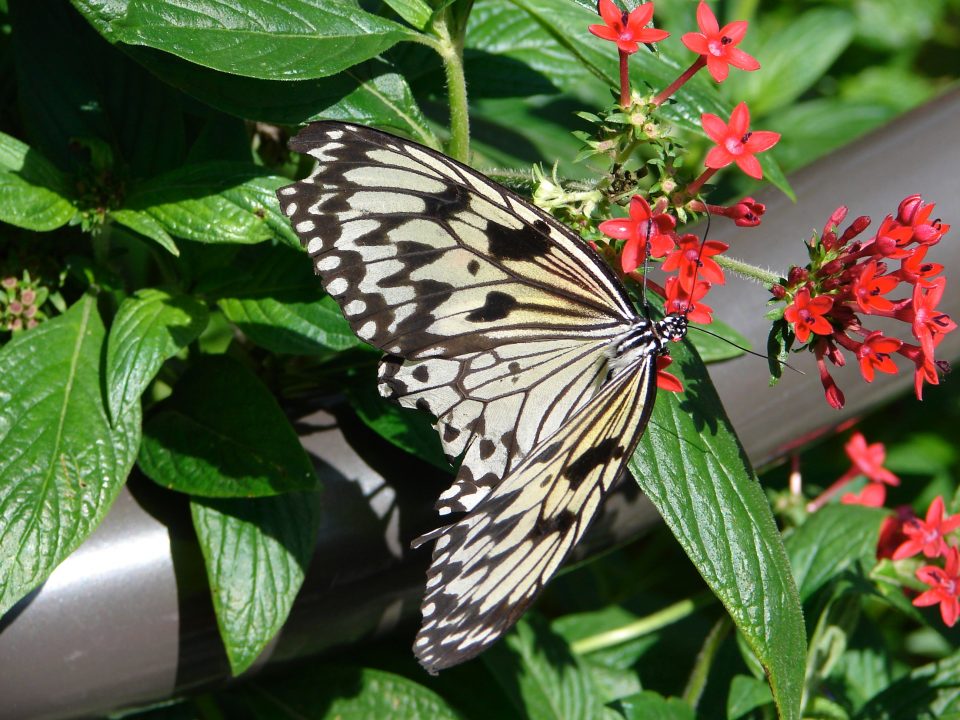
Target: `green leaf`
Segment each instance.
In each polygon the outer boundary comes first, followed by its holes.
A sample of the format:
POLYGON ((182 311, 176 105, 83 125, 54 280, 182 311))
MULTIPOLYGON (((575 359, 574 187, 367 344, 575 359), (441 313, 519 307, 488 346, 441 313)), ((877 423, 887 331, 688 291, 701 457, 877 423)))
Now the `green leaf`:
POLYGON ((281 215, 274 195, 278 188, 289 183, 288 179, 266 174, 262 169, 246 163, 208 162, 183 167, 153 178, 135 187, 126 201, 125 208, 145 213, 170 235, 207 243, 257 243, 276 237, 292 245, 300 246, 285 217, 281 215))
POLYGON ((436 149, 441 146, 416 102, 405 77, 384 59, 373 59, 330 77, 317 80, 287 82, 260 80, 222 73, 193 65, 173 56, 143 49, 133 49, 134 56, 165 81, 198 99, 223 111, 241 117, 255 117, 265 122, 295 125, 316 119, 337 119, 391 129, 436 149))
POLYGON ((727 720, 736 720, 753 710, 773 702, 769 686, 764 682, 750 676, 742 675, 735 675, 731 682, 727 702, 727 720))
POLYGON ((804 602, 833 578, 858 563, 872 561, 875 557, 880 525, 889 512, 883 510, 852 505, 833 504, 825 507, 813 514, 784 541, 790 559, 801 598, 804 602))
POLYGON ((175 490, 205 497, 256 497, 314 488, 317 481, 313 467, 296 434, 272 395, 259 379, 237 361, 225 356, 203 356, 197 360, 176 384, 172 396, 158 406, 158 411, 146 423, 139 464, 144 473, 158 484, 175 490))
POLYGON ((751 345, 749 340, 730 326, 720 321, 715 320, 706 330, 710 333, 700 332, 698 326, 691 326, 690 339, 697 351, 702 361, 707 364, 734 358, 744 355, 746 350, 736 347, 733 343, 749 350, 751 345))
POLYGON ((224 315, 240 329, 251 341, 272 352, 305 355, 325 355, 331 350, 344 350, 361 344, 345 319, 336 302, 325 293, 318 277, 314 274, 310 259, 302 250, 264 246, 249 249, 239 254, 229 267, 207 276, 200 285, 200 291, 216 300, 224 315))
POLYGON ((619 700, 615 705, 627 720, 692 720, 696 717, 693 707, 678 698, 667 698, 651 691, 644 691, 632 696, 619 700))
POLYGON ((855 720, 899 720, 906 717, 915 720, 929 720, 954 718, 960 715, 960 652, 946 658, 915 669, 906 677, 894 683, 874 698, 855 716, 855 720))
POLYGON ((174 296, 157 289, 145 288, 124 300, 120 306, 109 333, 106 372, 108 402, 111 418, 121 417, 132 405, 139 405, 140 397, 165 361, 198 337, 209 321, 206 307, 192 297, 181 295, 174 296))
POLYGON ((358 378, 344 388, 347 398, 359 418, 369 427, 393 444, 446 472, 451 472, 451 465, 446 458, 438 435, 429 416, 421 411, 403 407, 396 403, 380 396, 374 376, 369 378, 358 378))
POLYGON ((15 336, 0 351, 0 615, 45 580, 51 571, 87 538, 104 517, 132 467, 140 439, 140 406, 133 406, 111 427, 104 404, 101 368, 105 332, 93 297, 86 295, 61 316, 15 336))
POLYGON ((179 251, 174 241, 166 231, 163 224, 145 212, 126 209, 117 209, 109 212, 109 216, 113 221, 154 241, 173 255, 179 257, 179 251))
POLYGON ((766 33, 762 46, 756 48, 755 56, 762 65, 761 71, 733 73, 726 83, 729 96, 746 100, 754 117, 760 117, 778 108, 785 107, 798 98, 823 76, 826 71, 849 45, 853 37, 855 22, 851 14, 843 10, 831 8, 819 8, 810 10, 791 20, 788 27, 777 26, 766 33))
POLYGON ((688 342, 671 346, 674 367, 682 374, 685 389, 682 394, 660 392, 648 427, 629 468, 714 593, 719 598, 767 672, 781 717, 792 720, 799 716, 805 654, 805 630, 797 591, 780 537, 769 506, 704 369, 688 342))
POLYGON ((432 17, 433 11, 429 5, 422 0, 386 0, 387 5, 394 10, 397 14, 414 27, 420 30, 424 30, 429 23, 432 17))
POLYGON ((146 3, 129 0, 75 0, 74 5, 109 42, 152 47, 175 55, 202 66, 237 75, 272 80, 301 80, 330 76, 382 53, 399 41, 416 37, 412 30, 362 10, 356 3, 345 0, 291 0, 281 3, 258 0, 218 2, 211 0, 193 0, 188 4, 167 0, 156 0, 146 3))
POLYGON ((0 220, 19 227, 40 232, 50 231, 62 226, 71 220, 78 210, 66 196, 70 193, 67 178, 39 153, 13 137, 0 132, 0 220))
POLYGON ((782 133, 782 138, 776 147, 776 154, 784 169, 788 171, 804 166, 863 135, 872 129, 885 123, 896 114, 892 108, 876 103, 867 103, 845 100, 817 99, 790 105, 774 112, 764 122, 764 127, 782 133))
POLYGON ((601 697, 587 668, 570 650, 566 642, 552 631, 543 619, 535 615, 527 614, 503 640, 482 655, 486 665, 525 717, 541 720, 575 718, 582 720, 601 717, 603 706, 601 697))
POLYGON ((194 524, 206 567, 218 624, 233 674, 238 675, 250 666, 285 622, 305 575, 314 547, 319 516, 318 493, 289 493, 281 496, 250 499, 191 499, 191 508, 194 524))
POLYGON ((271 679, 258 679, 244 685, 239 691, 243 710, 250 713, 255 720, 370 720, 377 718, 404 720, 458 720, 461 716, 441 697, 427 688, 404 677, 376 669, 352 667, 341 663, 336 665, 314 663, 271 679))

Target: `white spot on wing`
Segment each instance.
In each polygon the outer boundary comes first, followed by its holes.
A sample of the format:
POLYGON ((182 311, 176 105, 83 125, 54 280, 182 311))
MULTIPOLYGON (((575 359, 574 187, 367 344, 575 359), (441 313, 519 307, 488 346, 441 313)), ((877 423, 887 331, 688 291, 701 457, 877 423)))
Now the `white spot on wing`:
POLYGON ((343 294, 349 287, 347 280, 341 277, 339 277, 332 280, 327 286, 327 292, 331 295, 337 296, 343 294))

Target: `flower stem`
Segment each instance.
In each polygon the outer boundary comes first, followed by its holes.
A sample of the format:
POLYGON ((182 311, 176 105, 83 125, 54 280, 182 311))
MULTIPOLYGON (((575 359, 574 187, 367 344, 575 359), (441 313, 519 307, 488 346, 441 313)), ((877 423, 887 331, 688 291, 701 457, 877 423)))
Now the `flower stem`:
POLYGON ((628 65, 628 61, 629 55, 622 50, 619 50, 620 97, 620 106, 623 108, 629 108, 631 100, 630 85, 628 65))
POLYGON ((706 58, 700 55, 696 61, 675 80, 652 100, 653 105, 658 106, 665 101, 675 93, 677 89, 687 82, 693 75, 706 65, 706 58))
POLYGON ((753 280, 767 287, 771 286, 780 282, 781 276, 773 272, 725 255, 719 255, 712 258, 722 267, 728 269, 741 276, 748 279, 753 280))
POLYGON ((574 653, 583 654, 615 646, 661 629, 690 615, 699 608, 715 602, 716 598, 712 593, 704 592, 690 599, 684 600, 667 607, 660 611, 617 628, 575 641, 571 646, 574 653))
POLYGON ((448 147, 448 154, 455 159, 465 163, 469 162, 470 147, 469 111, 463 61, 463 35, 462 30, 455 34, 451 32, 452 19, 448 13, 443 13, 435 23, 434 30, 438 40, 436 48, 441 57, 445 72, 450 113, 450 129, 451 135, 448 147))

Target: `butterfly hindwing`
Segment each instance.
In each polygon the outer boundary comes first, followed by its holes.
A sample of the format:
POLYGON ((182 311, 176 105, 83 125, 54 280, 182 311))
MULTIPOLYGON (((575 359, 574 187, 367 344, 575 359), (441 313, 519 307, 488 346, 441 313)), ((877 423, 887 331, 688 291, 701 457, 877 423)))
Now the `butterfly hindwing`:
POLYGON ((429 534, 425 539, 436 539, 422 612, 425 622, 414 644, 415 653, 427 670, 434 671, 454 665, 478 654, 516 622, 584 533, 598 509, 601 498, 615 482, 635 448, 651 413, 655 388, 655 359, 649 355, 635 368, 627 368, 612 380, 579 412, 519 463, 473 511, 460 521, 429 534))

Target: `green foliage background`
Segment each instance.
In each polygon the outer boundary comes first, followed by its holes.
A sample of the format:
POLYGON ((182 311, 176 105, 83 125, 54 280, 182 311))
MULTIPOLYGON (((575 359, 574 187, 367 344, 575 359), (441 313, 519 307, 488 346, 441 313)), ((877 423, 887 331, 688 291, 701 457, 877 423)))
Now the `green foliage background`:
MULTIPOLYGON (((385 3, 326 0, 203 2, 58 1, 32 4, 16 0, 3 7, 0 54, 0 275, 39 291, 42 321, 34 330, 0 333, 0 614, 41 583, 99 524, 134 466, 189 504, 228 658, 236 674, 249 667, 284 622, 305 574, 324 500, 316 476, 284 412, 346 387, 347 410, 394 444, 441 466, 435 438, 420 416, 399 412, 366 391, 377 356, 359 343, 315 278, 274 198, 275 190, 310 168, 285 150, 286 131, 318 117, 372 124, 464 158, 463 112, 469 109, 471 164, 520 185, 532 162, 555 163, 564 178, 586 178, 596 171, 574 161, 581 144, 569 131, 587 129, 574 113, 608 106, 616 80, 616 55, 585 31, 594 8, 581 0, 391 0, 385 3), (447 94, 462 69, 470 105, 447 94)), ((143 717, 454 717, 609 718, 772 717, 775 699, 782 715, 851 718, 935 716, 958 711, 956 636, 869 577, 880 514, 855 508, 826 508, 780 541, 750 470, 736 461, 738 447, 691 349, 686 377, 704 388, 697 407, 719 427, 683 480, 665 470, 682 455, 647 438, 633 465, 679 541, 665 529, 558 577, 530 617, 483 658, 430 679, 414 665, 405 639, 346 649, 334 664, 313 663, 139 714, 143 717), (744 556, 770 571, 753 600, 738 595, 752 576, 726 571, 744 556), (736 519, 722 541, 697 536, 724 516, 736 519), (811 650, 798 637, 802 601, 811 650), (706 506, 691 501, 707 487, 717 494, 706 506), (800 597, 785 573, 790 558, 800 597)), ((960 62, 957 0, 902 4, 890 0, 766 3, 743 0, 717 6, 721 19, 750 19, 746 49, 762 61, 762 72, 736 75, 719 90, 704 76, 687 86, 667 112, 682 131, 694 168, 707 148, 697 131, 700 110, 726 114, 737 100, 749 102, 754 126, 784 133, 774 155, 784 173, 802 166, 931 97, 954 81, 960 62)), ((890 437, 879 419, 872 440, 888 442, 891 469, 909 478, 893 500, 922 507, 939 493, 957 510, 955 445, 929 425, 929 403, 917 416, 911 436, 890 437)), ((693 28, 694 2, 659 0, 656 21, 674 35, 657 56, 643 51, 632 59, 632 81, 660 89, 691 61, 676 39, 693 28)), ((825 486, 845 469, 836 442, 819 450, 806 475, 825 486)), ((672 401, 658 403, 656 422, 692 437, 699 431, 672 401)), ((960 414, 949 386, 928 394, 940 414, 960 414)), ((730 177, 716 191, 727 198, 755 189, 745 178, 730 177)), ((784 481, 775 470, 766 483, 775 506, 784 481)), ((766 175, 785 188, 782 172, 771 162, 766 175)))

